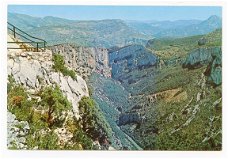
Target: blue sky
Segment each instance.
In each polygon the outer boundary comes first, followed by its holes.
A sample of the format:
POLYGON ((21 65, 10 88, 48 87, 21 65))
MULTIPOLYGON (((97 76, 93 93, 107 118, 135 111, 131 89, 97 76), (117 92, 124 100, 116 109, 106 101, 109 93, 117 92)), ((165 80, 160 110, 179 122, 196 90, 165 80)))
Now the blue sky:
POLYGON ((45 5, 8 5, 8 12, 20 13, 38 17, 50 16, 54 16, 63 18, 79 20, 89 20, 112 19, 135 20, 177 20, 198 19, 203 20, 207 18, 212 15, 217 15, 221 17, 222 11, 222 7, 211 6, 213 7, 205 6, 187 6, 177 7, 171 6, 173 7, 165 6, 107 6, 68 6, 60 5, 62 6, 49 5, 51 6, 45 5))

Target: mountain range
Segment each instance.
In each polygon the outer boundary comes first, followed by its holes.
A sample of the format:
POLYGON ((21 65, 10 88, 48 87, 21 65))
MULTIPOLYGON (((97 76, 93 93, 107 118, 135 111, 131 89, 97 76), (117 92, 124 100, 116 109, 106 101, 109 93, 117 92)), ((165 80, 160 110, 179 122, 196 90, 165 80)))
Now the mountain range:
POLYGON ((24 30, 29 33, 33 35, 44 39, 48 41, 48 45, 52 45, 66 43, 72 43, 76 44, 80 46, 92 46, 103 47, 108 48, 114 46, 118 46, 120 47, 131 44, 140 44, 145 45, 147 40, 154 38, 173 37, 183 37, 208 33, 216 29, 221 28, 222 25, 220 17, 214 15, 205 20, 189 20, 167 21, 130 21, 117 19, 95 20, 70 20, 56 17, 48 16, 43 18, 33 17, 28 15, 13 13, 8 13, 8 21, 19 28, 24 30))

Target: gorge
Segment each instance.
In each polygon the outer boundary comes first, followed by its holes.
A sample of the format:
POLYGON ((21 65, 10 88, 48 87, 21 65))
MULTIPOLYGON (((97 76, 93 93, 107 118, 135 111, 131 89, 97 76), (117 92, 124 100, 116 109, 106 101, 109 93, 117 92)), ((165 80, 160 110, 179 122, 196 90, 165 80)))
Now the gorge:
POLYGON ((38 35, 51 41, 45 52, 33 52, 25 50, 17 51, 8 49, 7 59, 8 75, 8 126, 8 148, 15 149, 46 149, 101 150, 221 150, 222 146, 222 60, 222 38, 221 19, 213 16, 203 21, 188 21, 189 25, 179 22, 177 28, 166 28, 160 27, 156 38, 152 38, 150 34, 144 35, 145 31, 140 26, 145 24, 138 25, 120 20, 84 21, 74 21, 52 17, 34 19, 34 17, 10 13, 8 19, 31 34, 38 35), (50 145, 44 142, 50 138, 54 141, 50 145), (184 29, 177 30, 181 28, 190 28, 186 33, 184 29), (163 36, 165 33, 173 38, 163 36), (207 27, 206 32, 202 31, 204 27, 207 27), (52 133, 53 138, 47 136, 52 133), (31 115, 25 115, 27 111, 31 115), (38 142, 41 138, 43 143, 38 142), (22 128, 21 124, 26 126, 22 128))

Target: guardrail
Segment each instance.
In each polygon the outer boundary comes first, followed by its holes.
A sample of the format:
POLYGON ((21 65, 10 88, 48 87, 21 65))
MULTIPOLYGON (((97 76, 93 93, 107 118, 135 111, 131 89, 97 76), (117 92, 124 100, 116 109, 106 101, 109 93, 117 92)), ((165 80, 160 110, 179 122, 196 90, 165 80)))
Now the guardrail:
POLYGON ((25 46, 27 44, 29 44, 29 46, 24 47, 26 48, 10 47, 6 47, 9 49, 34 49, 38 52, 40 51, 38 50, 45 51, 47 42, 44 40, 30 35, 24 31, 23 31, 12 24, 8 22, 7 23, 7 28, 10 35, 10 32, 13 37, 18 39, 22 41, 12 42, 7 42, 8 44, 13 43, 17 44, 21 44, 25 46))

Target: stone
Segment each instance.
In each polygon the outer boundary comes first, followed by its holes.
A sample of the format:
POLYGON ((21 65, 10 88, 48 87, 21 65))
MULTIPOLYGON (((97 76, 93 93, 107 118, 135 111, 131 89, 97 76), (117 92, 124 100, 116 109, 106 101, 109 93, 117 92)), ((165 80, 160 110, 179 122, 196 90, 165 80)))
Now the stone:
POLYGON ((20 131, 19 134, 20 136, 24 136, 26 134, 22 131, 20 131))
POLYGON ((200 92, 198 92, 197 95, 197 99, 196 100, 197 102, 200 101, 202 93, 200 92))
POLYGON ((88 92, 88 89, 85 81, 79 76, 77 76, 77 80, 74 80, 70 77, 68 77, 68 82, 69 86, 73 93, 77 94, 81 94, 87 96, 89 95, 85 92, 88 92), (79 88, 81 89, 78 89, 79 88))
POLYGON ((44 62, 45 61, 44 57, 40 56, 42 57, 39 57, 39 61, 44 62))
POLYGON ((36 146, 32 149, 34 150, 38 150, 38 146, 36 146))
POLYGON ((220 102, 221 104, 222 98, 217 99, 213 104, 212 107, 215 107, 219 105, 220 102))
POLYGON ((30 56, 33 56, 33 53, 32 52, 28 52, 26 53, 30 56))
POLYGON ((7 122, 11 123, 12 122, 16 119, 16 116, 13 114, 9 112, 7 112, 7 122))
POLYGON ((29 128, 29 126, 27 121, 20 121, 19 123, 18 119, 17 121, 15 115, 10 112, 7 112, 7 144, 8 148, 15 146, 18 148, 16 149, 22 149, 26 148, 26 140, 24 136, 26 136, 28 133, 27 129, 25 132, 25 128, 26 126, 28 130, 29 128))
POLYGON ((19 55, 22 57, 27 57, 27 54, 24 52, 23 52, 19 55))
MULTIPOLYGON (((29 87, 35 88, 36 87, 37 77, 38 76, 42 76, 41 72, 41 68, 40 63, 36 60, 33 61, 33 63, 29 62, 25 57, 23 60, 22 58, 20 64, 19 68, 20 68, 18 72, 15 76, 17 76, 17 78, 20 78, 20 82, 23 84, 28 86, 29 87)), ((13 70, 12 73, 14 72, 13 70)))
POLYGON ((153 48, 154 46, 154 39, 150 39, 150 41, 149 39, 146 45, 147 49, 149 46, 149 48, 153 48))
POLYGON ((60 89, 65 92, 67 93, 67 92, 71 93, 71 90, 69 86, 66 78, 62 76, 60 76, 60 89))
POLYGON ((27 60, 31 60, 32 59, 30 55, 29 57, 28 55, 27 60))
MULTIPOLYGON (((19 137, 21 138, 18 138, 18 142, 21 143, 25 143, 26 141, 27 140, 23 137, 19 137)), ((21 134, 20 133, 20 135, 21 135, 21 134)))
POLYGON ((177 118, 177 115, 173 112, 167 117, 167 121, 170 122, 171 122, 177 118))
POLYGON ((71 141, 71 139, 73 136, 74 135, 70 132, 65 129, 67 128, 62 127, 64 128, 56 128, 54 131, 57 135, 59 139, 59 145, 64 145, 64 143, 67 143, 70 139, 71 141))
MULTIPOLYGON (((20 67, 19 63, 15 62, 14 63, 12 66, 12 70, 11 74, 13 75, 18 73, 20 71, 20 67)), ((8 65, 8 62, 7 63, 8 65)))
POLYGON ((7 71, 8 75, 12 75, 11 74, 12 71, 11 71, 14 66, 14 60, 13 59, 9 59, 7 62, 7 71))
POLYGON ((199 47, 200 46, 205 45, 207 41, 206 38, 202 37, 204 38, 199 39, 198 42, 199 47))
POLYGON ((125 114, 121 114, 119 117, 118 123, 117 123, 119 126, 128 124, 133 123, 141 123, 141 118, 139 114, 137 113, 129 113, 125 114))

